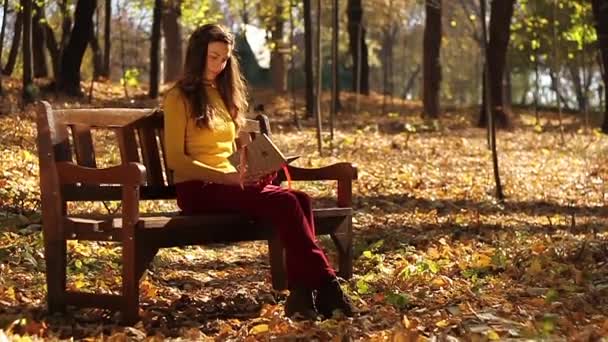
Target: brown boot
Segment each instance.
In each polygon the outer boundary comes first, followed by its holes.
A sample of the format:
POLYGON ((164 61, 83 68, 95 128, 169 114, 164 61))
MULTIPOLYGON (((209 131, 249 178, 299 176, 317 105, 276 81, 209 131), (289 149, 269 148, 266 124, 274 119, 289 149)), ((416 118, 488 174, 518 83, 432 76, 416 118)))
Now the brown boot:
POLYGON ((348 317, 353 317, 357 311, 351 300, 343 291, 339 283, 337 278, 331 278, 322 285, 318 290, 315 302, 318 312, 326 318, 331 318, 335 310, 339 310, 344 315, 348 317))
POLYGON ((317 316, 317 313, 314 302, 313 291, 309 289, 299 287, 292 290, 286 300, 284 310, 287 317, 298 320, 315 320, 317 316))

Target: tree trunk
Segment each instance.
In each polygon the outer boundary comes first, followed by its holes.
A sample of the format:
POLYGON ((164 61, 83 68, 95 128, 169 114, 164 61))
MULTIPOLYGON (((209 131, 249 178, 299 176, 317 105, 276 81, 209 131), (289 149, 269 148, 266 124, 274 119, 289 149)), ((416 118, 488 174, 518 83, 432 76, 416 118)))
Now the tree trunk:
POLYGON ((25 102, 32 102, 35 98, 35 91, 32 72, 33 72, 32 47, 32 5, 33 0, 21 0, 21 4, 23 12, 24 23, 23 26, 23 50, 22 48, 23 56, 23 80, 22 97, 25 102))
POLYGON ((60 45, 61 55, 67 46, 70 38, 70 33, 72 29, 72 20, 69 12, 68 5, 68 0, 63 0, 59 5, 62 17, 62 35, 60 45))
POLYGON ((96 0, 79 0, 76 5, 74 25, 70 35, 69 41, 62 55, 61 70, 58 85, 58 89, 68 95, 79 96, 83 96, 80 86, 80 79, 81 81, 80 68, 84 53, 92 35, 93 27, 93 23, 92 16, 96 7, 96 0))
POLYGON ((604 72, 602 74, 604 86, 604 120, 602 126, 602 130, 604 133, 608 133, 608 19, 608 0, 592 0, 592 5, 595 22, 595 26, 598 38, 598 46, 599 48, 604 72))
POLYGON ((306 118, 313 118, 314 108, 314 102, 313 59, 313 47, 312 40, 313 36, 312 27, 312 17, 311 0, 304 0, 304 15, 305 37, 305 77, 306 81, 305 85, 306 93, 306 118))
POLYGON ((181 0, 174 0, 167 3, 164 8, 162 22, 164 37, 164 82, 172 82, 177 80, 180 76, 182 72, 183 57, 182 36, 182 28, 180 23, 181 13, 181 0))
POLYGON ((291 93, 291 102, 294 121, 297 129, 301 131, 301 125, 297 107, 296 90, 295 69, 296 71, 295 60, 295 24, 294 26, 295 21, 294 14, 295 0, 289 0, 290 41, 290 70, 289 77, 291 93))
POLYGON ((112 11, 111 0, 105 0, 105 15, 104 19, 105 23, 104 32, 104 40, 103 61, 102 72, 101 76, 105 77, 106 79, 110 79, 111 73, 110 59, 111 53, 111 19, 112 11))
POLYGON ((398 30, 399 28, 392 24, 383 29, 382 38, 382 58, 383 91, 382 112, 384 115, 387 111, 387 96, 393 96, 393 48, 398 30))
POLYGON ((103 58, 101 49, 98 38, 94 31, 95 30, 91 30, 91 35, 89 43, 93 56, 93 79, 98 79, 102 76, 104 72, 103 63, 103 58))
POLYGON ((321 110, 322 88, 322 60, 321 37, 321 27, 322 7, 321 0, 317 0, 316 12, 315 49, 316 61, 315 65, 316 71, 316 83, 315 106, 315 113, 317 133, 318 152, 321 157, 323 155, 322 148, 322 115, 321 110))
POLYGON ((284 29, 283 6, 279 4, 276 7, 276 11, 274 23, 274 27, 272 29, 272 40, 274 43, 274 48, 272 49, 270 65, 273 87, 276 92, 282 94, 287 93, 287 73, 285 56, 284 29))
MULTIPOLYGON (((4 41, 6 26, 7 15, 8 9, 8 0, 4 0, 3 7, 3 17, 2 26, 0 30, 0 56, 2 56, 3 52, 4 45, 4 41)), ((2 79, 0 76, 0 95, 3 95, 2 79)))
POLYGON ((574 63, 570 62, 568 65, 568 70, 572 78, 572 82, 574 89, 576 100, 578 105, 578 109, 581 113, 585 111, 586 103, 586 98, 584 92, 584 88, 583 81, 580 74, 579 66, 574 63))
POLYGON ((442 34, 441 9, 441 0, 426 0, 426 18, 424 34, 423 51, 424 55, 423 60, 423 104, 424 108, 423 115, 428 118, 438 118, 440 113, 440 89, 441 75, 440 50, 442 34))
POLYGON ((44 7, 39 5, 37 1, 33 1, 32 37, 33 59, 33 69, 35 78, 44 77, 48 77, 48 70, 46 62, 45 45, 46 40, 45 33, 42 23, 45 22, 44 7))
POLYGON ((160 67, 160 45, 161 33, 162 7, 162 0, 155 0, 154 6, 150 53, 150 75, 149 80, 150 84, 149 89, 149 97, 154 99, 158 97, 159 91, 160 67))
POLYGON ((14 69, 18 55, 19 49, 21 43, 21 39, 23 24, 23 11, 18 12, 15 22, 13 39, 7 62, 3 70, 3 74, 7 76, 11 75, 14 69))
POLYGON ((505 65, 505 69, 503 83, 504 81, 503 88, 503 98, 504 100, 503 105, 509 113, 512 109, 512 67, 507 58, 505 65))
POLYGON ((417 65, 415 69, 413 70, 408 78, 404 88, 403 95, 403 99, 406 100, 408 95, 412 90, 414 86, 416 79, 418 76, 421 70, 422 69, 420 65, 417 65))
MULTIPOLYGON (((564 96, 563 92, 559 91, 558 90, 559 83, 558 82, 557 77, 557 73, 555 70, 551 70, 549 74, 551 81, 551 89, 558 94, 559 94, 559 101, 562 107, 567 111, 572 111, 572 110, 569 106, 568 101, 564 96)), ((526 89, 527 93, 528 89, 526 89)))
POLYGON ((55 38, 53 30, 47 22, 43 22, 41 25, 45 33, 45 38, 46 46, 51 58, 52 67, 53 71, 53 76, 56 80, 60 72, 59 70, 60 66, 60 52, 58 44, 55 38))
POLYGON ((349 43, 351 54, 353 61, 353 86, 352 88, 354 92, 359 88, 360 93, 367 95, 369 95, 369 75, 368 52, 367 44, 365 40, 366 30, 363 25, 363 10, 361 0, 348 0, 347 7, 348 26, 349 38, 349 43), (357 80, 359 80, 360 84, 357 88, 357 80), (358 64, 360 60, 361 65, 358 64), (359 70, 361 73, 359 76, 359 70))
MULTIPOLYGON (((512 114, 504 107, 503 89, 503 85, 506 56, 510 35, 510 24, 513 13, 515 0, 493 0, 491 6, 489 36, 488 51, 488 57, 489 85, 492 108, 496 122, 496 127, 508 129, 512 127, 512 114)), ((487 124, 487 115, 484 101, 479 122, 479 127, 485 127, 487 124)))
POLYGON ((331 74, 331 95, 330 118, 329 122, 331 139, 333 142, 334 136, 334 129, 335 119, 337 115, 339 103, 339 59, 338 55, 339 33, 339 0, 332 0, 332 29, 331 52, 331 59, 332 63, 331 74))

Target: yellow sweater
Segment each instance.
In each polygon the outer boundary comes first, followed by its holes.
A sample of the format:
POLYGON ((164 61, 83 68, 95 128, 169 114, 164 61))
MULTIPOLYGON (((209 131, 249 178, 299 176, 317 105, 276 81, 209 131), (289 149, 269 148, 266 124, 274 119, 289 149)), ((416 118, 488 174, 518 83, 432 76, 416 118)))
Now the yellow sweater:
POLYGON ((186 100, 178 88, 171 89, 166 95, 164 101, 164 138, 166 147, 166 156, 168 168, 174 171, 174 179, 176 183, 192 180, 200 180, 212 182, 221 182, 223 174, 237 171, 227 159, 234 151, 234 142, 236 134, 236 128, 217 89, 206 87, 210 104, 215 108, 216 114, 212 123, 212 129, 197 127, 188 110, 186 100))

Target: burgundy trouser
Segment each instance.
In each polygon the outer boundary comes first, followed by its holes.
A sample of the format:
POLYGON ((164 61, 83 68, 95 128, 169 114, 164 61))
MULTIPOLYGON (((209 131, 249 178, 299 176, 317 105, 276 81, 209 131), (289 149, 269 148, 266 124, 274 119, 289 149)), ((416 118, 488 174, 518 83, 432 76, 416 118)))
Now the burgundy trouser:
POLYGON ((290 189, 285 189, 275 185, 257 186, 247 186, 243 189, 238 185, 230 185, 210 183, 195 181, 189 181, 176 184, 178 207, 187 215, 214 213, 238 212, 261 221, 269 222, 278 230, 279 236, 284 246, 286 255, 287 280, 290 288, 297 286, 307 287, 313 289, 318 288, 327 279, 334 276, 335 272, 322 251, 316 241, 311 199, 307 194, 301 191, 290 189))

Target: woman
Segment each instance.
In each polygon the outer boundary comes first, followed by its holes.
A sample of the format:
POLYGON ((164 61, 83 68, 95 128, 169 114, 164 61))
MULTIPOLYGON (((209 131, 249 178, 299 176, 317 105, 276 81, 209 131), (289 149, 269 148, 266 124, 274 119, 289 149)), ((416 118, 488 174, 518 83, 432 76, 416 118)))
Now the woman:
POLYGON ((283 188, 270 184, 269 177, 261 182, 257 179, 245 179, 246 184, 242 188, 240 175, 227 158, 234 152, 234 143, 238 129, 242 124, 247 107, 246 88, 236 59, 233 55, 234 37, 221 26, 209 24, 198 28, 189 38, 183 76, 167 94, 164 101, 166 154, 168 167, 173 170, 176 184, 178 206, 186 215, 223 212, 239 212, 258 219, 271 222, 278 232, 286 251, 287 276, 290 292, 285 304, 285 314, 290 317, 315 318, 317 313, 330 318, 335 309, 351 317, 354 311, 352 304, 342 291, 332 268, 316 241, 310 196, 303 192, 283 188))

